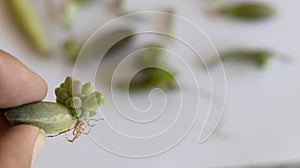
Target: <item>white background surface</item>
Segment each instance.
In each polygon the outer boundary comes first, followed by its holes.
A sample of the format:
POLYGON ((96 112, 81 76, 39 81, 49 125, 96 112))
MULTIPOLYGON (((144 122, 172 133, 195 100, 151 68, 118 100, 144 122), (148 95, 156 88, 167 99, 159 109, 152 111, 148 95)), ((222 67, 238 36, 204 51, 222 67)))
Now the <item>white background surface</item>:
MULTIPOLYGON (((201 124, 201 115, 191 131, 179 144, 172 149, 162 154, 153 157, 136 159, 118 156, 102 149, 97 146, 87 137, 83 136, 73 144, 68 143, 63 136, 46 139, 45 147, 35 167, 70 167, 74 168, 87 167, 142 167, 146 168, 151 167, 163 168, 174 167, 188 167, 192 168, 207 167, 237 166, 246 164, 276 162, 300 159, 300 153, 299 149, 300 137, 299 131, 300 125, 300 108, 299 99, 300 87, 299 72, 300 68, 298 55, 300 42, 299 1, 295 0, 266 0, 278 10, 278 15, 272 19, 263 22, 253 23, 241 22, 207 14, 208 1, 187 0, 175 2, 171 0, 161 2, 157 0, 150 1, 132 0, 127 0, 125 6, 134 11, 159 10, 169 6, 175 8, 177 14, 189 20, 198 26, 207 34, 218 50, 236 46, 244 46, 268 48, 293 58, 289 65, 273 60, 265 70, 261 70, 250 64, 237 64, 231 63, 225 64, 227 83, 227 108, 217 131, 205 144, 198 144, 197 140, 201 124)), ((54 100, 53 90, 67 75, 72 74, 73 66, 67 60, 59 47, 64 39, 73 32, 68 32, 57 26, 51 26, 55 21, 45 23, 51 35, 54 49, 50 58, 42 58, 30 48, 16 28, 7 11, 3 0, 1 0, 0 11, 0 48, 14 55, 39 74, 47 81, 49 88, 46 100, 54 100)), ((108 20, 107 18, 92 22, 93 17, 100 17, 99 15, 83 19, 89 12, 85 12, 76 22, 78 30, 85 29, 88 35, 108 20)), ((45 6, 41 6, 41 15, 47 17, 45 6)), ((107 106, 103 108, 104 114, 115 108, 107 106)), ((106 88, 98 85, 99 90, 106 88)), ((196 41, 202 39, 192 39, 196 41)), ((98 8, 94 5, 93 9, 98 8)))

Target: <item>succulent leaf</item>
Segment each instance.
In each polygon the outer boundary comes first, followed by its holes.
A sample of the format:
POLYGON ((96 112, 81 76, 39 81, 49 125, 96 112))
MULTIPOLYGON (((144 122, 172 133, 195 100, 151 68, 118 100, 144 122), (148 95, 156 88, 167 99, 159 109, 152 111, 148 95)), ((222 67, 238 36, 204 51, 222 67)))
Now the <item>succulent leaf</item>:
POLYGON ((82 88, 81 94, 86 95, 88 95, 92 93, 95 89, 94 84, 92 83, 87 83, 83 85, 82 88))
POLYGON ((96 111, 99 107, 103 105, 105 101, 104 100, 103 96, 98 92, 93 92, 95 93, 90 94, 85 100, 83 103, 82 107, 84 110, 91 111, 96 111))

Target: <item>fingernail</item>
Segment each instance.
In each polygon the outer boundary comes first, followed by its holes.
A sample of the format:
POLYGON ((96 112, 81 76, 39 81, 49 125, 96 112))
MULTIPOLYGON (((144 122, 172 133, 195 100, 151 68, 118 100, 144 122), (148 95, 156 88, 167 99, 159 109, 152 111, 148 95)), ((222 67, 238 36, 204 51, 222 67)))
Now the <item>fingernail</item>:
POLYGON ((43 147, 46 135, 45 131, 42 129, 40 129, 35 142, 33 150, 31 165, 32 168, 35 163, 37 159, 40 154, 43 147))

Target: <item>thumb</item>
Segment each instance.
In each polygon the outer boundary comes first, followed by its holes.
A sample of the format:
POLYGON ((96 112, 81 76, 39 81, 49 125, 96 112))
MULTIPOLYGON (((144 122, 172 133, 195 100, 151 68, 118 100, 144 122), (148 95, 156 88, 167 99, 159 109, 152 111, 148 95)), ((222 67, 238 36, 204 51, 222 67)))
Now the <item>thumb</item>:
POLYGON ((45 138, 45 133, 42 129, 29 125, 20 125, 9 128, 6 132, 1 135, 0 140, 0 167, 19 168, 28 168, 32 167, 34 163, 42 149, 45 138))

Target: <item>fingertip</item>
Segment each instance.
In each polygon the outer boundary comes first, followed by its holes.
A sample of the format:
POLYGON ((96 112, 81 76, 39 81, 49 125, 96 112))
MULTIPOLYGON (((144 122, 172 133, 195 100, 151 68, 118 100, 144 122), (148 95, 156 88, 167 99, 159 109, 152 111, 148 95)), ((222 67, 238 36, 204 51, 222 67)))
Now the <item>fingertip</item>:
MULTIPOLYGON (((48 86, 45 80, 40 76, 34 72, 30 70, 31 78, 32 81, 30 81, 31 85, 31 86, 29 87, 34 88, 35 88, 34 90, 38 93, 34 93, 33 95, 33 92, 27 93, 30 95, 32 95, 32 101, 29 102, 31 102, 38 101, 44 99, 46 97, 48 89, 48 86)), ((29 84, 29 79, 28 82, 29 84)))
POLYGON ((47 85, 44 79, 34 72, 27 67, 16 58, 9 54, 1 50, 0 51, 0 80, 1 78, 0 85, 0 108, 7 108, 16 106, 36 101, 42 100, 46 96, 47 92, 47 85))
POLYGON ((0 161, 1 165, 0 167, 29 167, 32 165, 32 161, 36 143, 38 139, 39 135, 40 129, 34 126, 28 125, 20 125, 9 128, 5 133, 1 135, 0 140, 0 161))
POLYGON ((39 129, 39 131, 35 141, 32 155, 31 163, 31 167, 33 167, 39 156, 43 148, 46 137, 46 134, 44 130, 43 129, 39 129))

